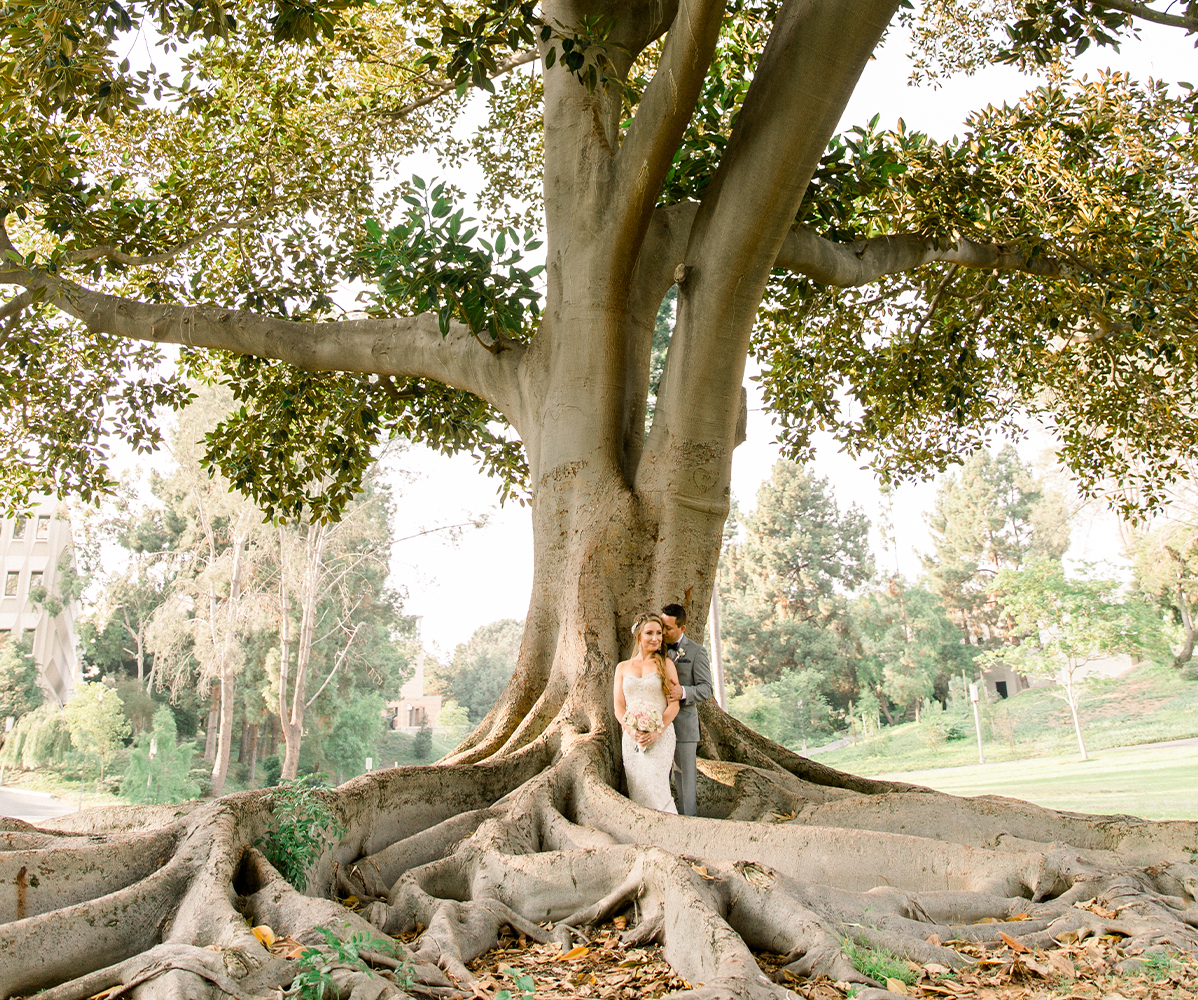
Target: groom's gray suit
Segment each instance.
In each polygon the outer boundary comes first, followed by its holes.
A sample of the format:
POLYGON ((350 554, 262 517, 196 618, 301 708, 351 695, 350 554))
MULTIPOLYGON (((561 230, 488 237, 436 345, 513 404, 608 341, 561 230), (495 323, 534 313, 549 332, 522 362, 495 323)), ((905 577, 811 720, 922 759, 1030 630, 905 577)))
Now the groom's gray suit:
POLYGON ((684 815, 697 815, 696 788, 696 752, 700 734, 697 705, 712 696, 712 678, 708 653, 702 646, 687 637, 684 632, 679 641, 678 648, 671 653, 684 695, 680 703, 680 709, 673 723, 676 738, 675 761, 680 771, 676 784, 679 812, 684 815))

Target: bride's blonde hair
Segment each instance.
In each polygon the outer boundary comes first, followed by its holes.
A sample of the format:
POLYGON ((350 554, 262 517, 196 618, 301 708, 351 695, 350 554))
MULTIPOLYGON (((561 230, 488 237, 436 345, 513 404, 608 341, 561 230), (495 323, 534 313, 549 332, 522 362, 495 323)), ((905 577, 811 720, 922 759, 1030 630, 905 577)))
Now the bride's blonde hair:
POLYGON ((663 646, 651 654, 661 684, 661 688, 668 705, 670 696, 670 682, 666 667, 666 658, 663 651, 664 643, 664 623, 658 614, 651 612, 641 612, 635 619, 632 629, 632 633, 637 646, 637 652, 640 652, 639 639, 646 625, 655 621, 663 630, 663 646))

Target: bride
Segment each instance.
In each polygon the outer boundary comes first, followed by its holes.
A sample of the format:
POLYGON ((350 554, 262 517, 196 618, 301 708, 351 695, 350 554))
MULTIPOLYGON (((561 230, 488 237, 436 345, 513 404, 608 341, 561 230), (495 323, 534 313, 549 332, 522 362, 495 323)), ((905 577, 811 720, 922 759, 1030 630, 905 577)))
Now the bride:
POLYGON ((674 759, 675 735, 672 723, 679 710, 679 703, 668 699, 669 683, 678 684, 678 677, 674 665, 662 652, 663 630, 661 618, 654 614, 640 614, 634 623, 633 634, 637 649, 636 655, 618 665, 615 672, 613 697, 616 716, 623 729, 622 752, 630 799, 637 803, 663 812, 678 813, 670 789, 670 774, 674 759))

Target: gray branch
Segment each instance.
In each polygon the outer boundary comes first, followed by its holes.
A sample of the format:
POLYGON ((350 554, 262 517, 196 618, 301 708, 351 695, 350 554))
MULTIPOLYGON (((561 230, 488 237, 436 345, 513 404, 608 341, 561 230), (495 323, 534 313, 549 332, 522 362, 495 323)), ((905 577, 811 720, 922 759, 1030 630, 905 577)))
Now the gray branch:
POLYGON ((839 243, 823 238, 810 229, 800 228, 788 233, 774 267, 804 274, 822 284, 840 287, 852 287, 867 284, 887 275, 904 272, 931 262, 947 262, 963 267, 988 270, 1015 270, 1050 278, 1064 278, 1072 275, 1072 268, 1054 259, 1015 252, 1001 245, 979 243, 963 237, 946 247, 933 239, 915 234, 878 237, 847 243, 839 243))

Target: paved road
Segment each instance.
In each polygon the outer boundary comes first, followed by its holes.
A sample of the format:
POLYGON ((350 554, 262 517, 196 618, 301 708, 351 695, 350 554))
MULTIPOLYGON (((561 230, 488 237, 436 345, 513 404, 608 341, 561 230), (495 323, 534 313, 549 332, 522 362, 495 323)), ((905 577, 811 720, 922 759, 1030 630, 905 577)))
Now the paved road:
POLYGON ((39 821, 76 811, 77 806, 73 803, 54 797, 48 793, 28 791, 12 788, 0 787, 0 815, 24 820, 35 824, 39 821))

